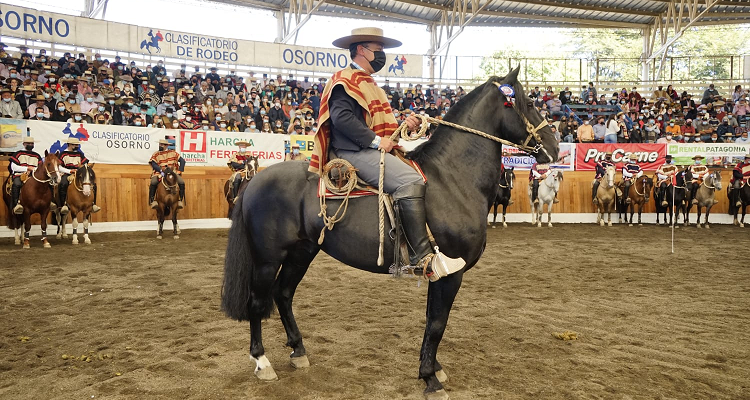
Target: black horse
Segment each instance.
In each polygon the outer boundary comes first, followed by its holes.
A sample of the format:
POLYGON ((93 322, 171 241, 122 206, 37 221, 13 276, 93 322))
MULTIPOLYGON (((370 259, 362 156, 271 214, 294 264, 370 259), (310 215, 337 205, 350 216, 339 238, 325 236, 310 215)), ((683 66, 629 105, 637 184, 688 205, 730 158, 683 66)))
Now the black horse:
POLYGON ((729 213, 734 216, 733 223, 741 227, 744 227, 744 220, 746 213, 746 209, 750 204, 750 184, 746 182, 742 184, 741 189, 732 189, 732 185, 728 185, 728 197, 730 200, 729 213), (734 197, 740 204, 739 208, 731 195, 731 190, 737 190, 738 193, 734 197), (741 209, 741 218, 738 222, 738 215, 741 209))
MULTIPOLYGON (((378 220, 378 197, 368 196, 350 201, 345 218, 326 234, 321 246, 318 241, 323 224, 318 196, 319 175, 308 172, 308 162, 291 161, 273 165, 255 176, 239 199, 233 214, 226 253, 222 293, 222 309, 229 318, 250 322, 251 339, 250 354, 256 362, 256 375, 261 379, 277 379, 276 375, 264 352, 260 321, 270 316, 275 302, 287 336, 287 346, 292 347, 291 362, 296 367, 308 367, 305 347, 292 311, 292 302, 295 291, 315 256, 321 250, 347 265, 374 273, 389 274, 394 245, 387 240, 384 248, 385 264, 377 266, 379 237, 378 220)), ((426 200, 427 221, 441 252, 452 258, 463 258, 468 263, 465 269, 428 284, 426 324, 420 355, 419 377, 426 382, 425 395, 431 398, 447 398, 439 378, 443 376, 436 355, 456 295, 461 285, 463 273, 477 263, 485 248, 488 204, 495 195, 501 163, 502 145, 477 135, 442 125, 436 129, 430 140, 408 154, 420 165, 427 179, 426 200)), ((557 160, 559 149, 554 136, 518 81, 517 68, 505 77, 493 77, 475 89, 453 107, 446 116, 446 120, 519 144, 529 140, 528 145, 540 147, 534 155, 540 163, 557 160), (494 84, 509 84, 515 91, 515 103, 494 84), (543 126, 535 136, 531 134, 529 126, 543 126)), ((328 209, 336 209, 341 201, 328 201, 328 209)))
POLYGON ((495 228, 497 213, 497 209, 499 205, 503 205, 502 216, 503 227, 507 227, 506 218, 506 212, 507 208, 510 204, 512 191, 515 179, 514 168, 510 167, 511 168, 505 168, 501 175, 496 194, 491 205, 493 212, 493 220, 492 227, 495 228))
POLYGON ((675 178, 676 185, 669 184, 662 194, 664 199, 659 198, 659 188, 654 186, 654 198, 657 199, 656 204, 656 224, 659 225, 660 220, 658 215, 663 214, 665 225, 667 222, 667 214, 669 214, 669 227, 674 223, 679 223, 679 215, 682 214, 684 223, 687 224, 687 216, 689 204, 689 191, 686 185, 686 181, 690 175, 690 171, 677 171, 675 178), (667 201, 667 206, 661 206, 661 200, 667 201))

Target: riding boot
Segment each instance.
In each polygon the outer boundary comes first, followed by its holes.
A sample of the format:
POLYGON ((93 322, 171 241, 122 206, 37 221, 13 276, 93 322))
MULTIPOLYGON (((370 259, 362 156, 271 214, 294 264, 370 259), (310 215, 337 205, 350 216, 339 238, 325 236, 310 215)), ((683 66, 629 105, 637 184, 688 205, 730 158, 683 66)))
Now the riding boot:
POLYGON ((629 204, 631 203, 631 199, 629 197, 629 193, 630 187, 631 185, 626 183, 624 186, 623 193, 623 198, 625 202, 625 204, 629 204))
POLYGON ((238 198, 238 194, 241 181, 240 179, 235 179, 232 184, 232 193, 233 203, 236 203, 238 198))
POLYGON ((538 204, 539 200, 538 199, 538 195, 539 181, 535 179, 534 179, 532 183, 532 201, 534 204, 538 204))
POLYGON ((60 214, 64 215, 69 213, 69 209, 66 203, 67 197, 67 187, 65 187, 59 186, 59 194, 58 194, 60 202, 61 207, 60 212, 60 214))
POLYGON ((659 194, 661 201, 661 206, 663 207, 667 207, 668 205, 668 203, 666 199, 666 191, 667 187, 666 184, 662 184, 662 185, 660 188, 659 194))
POLYGON ((100 211, 101 210, 99 206, 95 203, 97 203, 97 192, 98 192, 96 183, 93 186, 93 200, 92 213, 96 213, 100 211))
POLYGON ((698 204, 697 198, 696 197, 699 186, 697 183, 692 183, 691 190, 690 188, 691 195, 691 199, 692 199, 691 203, 694 205, 698 204))
POLYGON ((158 204, 154 199, 156 192, 157 187, 156 184, 151 184, 149 187, 149 204, 152 209, 158 208, 158 204))
POLYGON ((12 185, 11 190, 11 205, 13 205, 12 209, 14 214, 23 214, 23 207, 19 202, 20 193, 21 187, 14 185, 12 185))
POLYGON ((596 199, 598 189, 600 184, 599 180, 595 180, 592 187, 592 200, 593 204, 598 204, 598 202, 597 197, 596 199))
POLYGON ((184 184, 179 184, 179 197, 180 199, 177 205, 178 210, 179 209, 182 209, 184 206, 184 202, 183 204, 185 193, 185 184, 183 183, 184 184))
POLYGON ((393 193, 394 205, 398 207, 402 226, 409 249, 410 263, 418 268, 423 270, 431 283, 443 277, 461 270, 465 265, 465 261, 461 259, 452 259, 439 252, 436 246, 434 254, 427 236, 426 215, 424 201, 426 187, 422 185, 409 185, 400 188, 393 193))

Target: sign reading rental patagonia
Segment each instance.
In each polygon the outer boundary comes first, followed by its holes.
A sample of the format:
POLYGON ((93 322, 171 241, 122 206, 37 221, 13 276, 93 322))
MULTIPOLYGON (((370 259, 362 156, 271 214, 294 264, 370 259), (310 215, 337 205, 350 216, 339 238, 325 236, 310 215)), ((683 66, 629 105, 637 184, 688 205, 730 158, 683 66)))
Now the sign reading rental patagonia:
MULTIPOLYGON (((158 56, 211 62, 319 72, 334 72, 349 65, 348 51, 339 49, 310 47, 224 38, 207 35, 166 30, 159 27, 144 27, 54 13, 38 11, 33 9, 0 4, 0 35, 100 49, 107 49, 158 56)), ((423 56, 388 52, 386 65, 380 74, 390 76, 419 77, 423 76, 423 56)))

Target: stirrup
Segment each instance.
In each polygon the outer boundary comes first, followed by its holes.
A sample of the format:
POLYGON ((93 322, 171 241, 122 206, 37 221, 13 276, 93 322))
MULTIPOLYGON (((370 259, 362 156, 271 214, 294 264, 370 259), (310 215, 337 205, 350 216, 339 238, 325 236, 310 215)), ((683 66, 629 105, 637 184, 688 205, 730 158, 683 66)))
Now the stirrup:
POLYGON ((51 202, 50 205, 50 211, 52 212, 56 211, 58 207, 57 206, 55 202, 51 202))
POLYGON ((92 213, 96 213, 100 211, 101 210, 99 206, 95 204, 93 205, 92 206, 92 213))
POLYGON ((736 203, 736 207, 742 207, 742 202, 738 200, 736 203))
POLYGON ((60 214, 67 214, 69 213, 69 209, 67 205, 63 205, 63 206, 60 210, 60 214))
POLYGON ((668 202, 666 201, 662 201, 661 204, 662 207, 664 207, 668 206, 668 202))
POLYGON ((594 204, 598 204, 598 200, 599 199, 595 198, 593 200, 592 198, 592 203, 594 204))
POLYGON ((509 200, 508 202, 508 206, 509 206, 515 203, 514 202, 513 200, 509 200))
POLYGON ((182 200, 178 201, 177 205, 177 209, 181 209, 184 208, 184 205, 182 200))
POLYGON ((18 215, 23 214, 24 209, 22 205, 18 204, 13 208, 13 213, 18 215))
POLYGON ((156 201, 152 201, 150 204, 150 208, 155 209, 158 207, 158 203, 156 201))
POLYGON ((535 200, 534 198, 533 204, 535 204, 535 205, 539 203, 539 199, 537 197, 535 200))
POLYGON ((691 204, 695 205, 698 204, 698 200, 696 199, 692 199, 691 204))
POLYGON ((561 201, 555 197, 553 200, 553 204, 557 204, 561 201))
POLYGON ((238 200, 238 196, 234 197, 232 202, 234 203, 232 204, 236 204, 238 200))
POLYGON ((422 259, 419 264, 424 267, 423 263, 425 264, 429 263, 430 265, 429 271, 425 275, 432 283, 444 277, 459 271, 463 269, 466 265, 466 262, 461 258, 456 259, 448 257, 441 253, 440 252, 438 246, 434 246, 435 254, 431 254, 422 259))

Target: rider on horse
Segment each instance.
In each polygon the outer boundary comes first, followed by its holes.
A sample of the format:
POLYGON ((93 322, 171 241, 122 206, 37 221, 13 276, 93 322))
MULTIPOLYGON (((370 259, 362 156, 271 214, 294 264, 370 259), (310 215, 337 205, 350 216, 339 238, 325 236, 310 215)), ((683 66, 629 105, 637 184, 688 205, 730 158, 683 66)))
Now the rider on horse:
MULTIPOLYGON (((89 163, 89 161, 80 150, 80 139, 71 137, 67 141, 67 148, 59 157, 63 164, 60 168, 60 171, 63 172, 58 188, 60 204, 62 205, 60 212, 62 214, 67 214, 69 211, 66 201, 69 184, 68 177, 83 165, 89 163)), ((96 206, 97 190, 97 186, 93 184, 93 194, 94 204, 91 209, 93 213, 100 211, 100 207, 96 206)))
POLYGON ((11 194, 11 200, 12 210, 14 214, 23 214, 23 207, 19 202, 20 193, 24 182, 20 177, 25 174, 28 175, 32 174, 42 160, 42 157, 37 153, 33 151, 34 145, 34 140, 31 136, 23 138, 23 145, 24 149, 20 150, 13 154, 10 159, 9 169, 12 181, 11 194))
POLYGON ((154 209, 159 205, 154 199, 159 181, 159 178, 164 176, 163 168, 169 167, 176 173, 179 189, 179 195, 180 199, 177 206, 178 209, 183 208, 183 203, 185 192, 185 184, 181 175, 184 170, 185 164, 185 160, 181 157, 179 153, 172 149, 169 149, 169 142, 164 138, 159 141, 159 150, 153 154, 149 161, 149 163, 154 171, 150 181, 149 194, 149 203, 151 208, 154 209))
POLYGON ((750 180, 750 154, 746 154, 743 161, 738 163, 735 167, 730 181, 731 185, 730 199, 734 199, 736 207, 742 207, 741 200, 739 196, 739 189, 750 180))
POLYGON ((624 182, 623 199, 624 197, 626 205, 631 203, 629 196, 630 185, 631 186, 634 180, 640 178, 643 174, 641 167, 637 163, 635 158, 628 158, 628 163, 622 169, 622 174, 624 182))
MULTIPOLYGON (((411 167, 389 153, 395 144, 389 139, 398 125, 385 93, 376 83, 371 75, 381 70, 387 61, 383 49, 401 46, 401 42, 384 36, 381 28, 360 28, 352 30, 352 35, 341 38, 333 42, 334 46, 349 50, 352 61, 349 67, 335 73, 326 85, 322 95, 318 131, 315 137, 314 153, 311 158, 310 172, 320 173, 327 162, 328 151, 332 150, 335 155, 350 162, 357 170, 358 177, 370 185, 377 186, 379 181, 381 149, 385 151, 384 185, 383 190, 393 196, 394 203, 399 209, 401 222, 408 244, 411 265, 422 269, 432 281, 461 270, 466 264, 462 259, 451 259, 431 248, 426 227, 425 199, 426 187, 422 176, 411 167)), ((419 126, 420 120, 415 116, 410 116, 404 122, 412 130, 419 126)))
POLYGON ((242 175, 247 167, 248 155, 245 151, 249 144, 247 141, 240 140, 235 143, 239 149, 233 156, 227 164, 233 172, 231 179, 232 183, 232 194, 233 202, 236 203, 240 187, 242 180, 248 178, 242 175))
POLYGON ((665 163, 663 164, 657 169, 656 174, 658 180, 657 185, 659 189, 658 193, 661 200, 661 206, 665 207, 669 204, 666 199, 666 192, 667 188, 672 182, 673 178, 676 174, 678 169, 675 165, 672 164, 672 155, 665 155, 665 163))
MULTIPOLYGON (((539 183, 545 179, 546 179, 551 168, 549 163, 538 164, 535 161, 530 170, 529 179, 532 186, 532 202, 537 205, 538 201, 538 195, 539 183)), ((559 199, 555 198, 553 203, 559 203, 559 199)))
POLYGON ((690 190, 690 195, 692 200, 692 204, 697 204, 698 202, 696 198, 697 191, 702 183, 705 176, 708 172, 708 166, 702 165, 702 160, 705 158, 701 155, 697 155, 692 158, 694 161, 693 165, 688 166, 687 171, 690 171, 692 175, 690 190))
POLYGON ((615 167, 615 165, 612 161, 612 152, 606 152, 603 160, 596 162, 595 166, 596 170, 595 178, 592 184, 592 200, 594 204, 597 204, 597 200, 596 196, 600 183, 601 178, 605 175, 608 167, 615 167))

